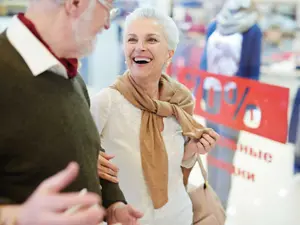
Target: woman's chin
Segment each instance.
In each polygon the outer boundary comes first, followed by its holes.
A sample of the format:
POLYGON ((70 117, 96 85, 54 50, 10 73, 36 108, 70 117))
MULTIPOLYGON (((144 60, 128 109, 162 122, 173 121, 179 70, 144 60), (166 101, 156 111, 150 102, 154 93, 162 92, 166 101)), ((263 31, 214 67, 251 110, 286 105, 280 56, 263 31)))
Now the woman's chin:
POLYGON ((131 74, 136 77, 148 77, 151 71, 149 69, 145 68, 133 68, 129 69, 131 74))

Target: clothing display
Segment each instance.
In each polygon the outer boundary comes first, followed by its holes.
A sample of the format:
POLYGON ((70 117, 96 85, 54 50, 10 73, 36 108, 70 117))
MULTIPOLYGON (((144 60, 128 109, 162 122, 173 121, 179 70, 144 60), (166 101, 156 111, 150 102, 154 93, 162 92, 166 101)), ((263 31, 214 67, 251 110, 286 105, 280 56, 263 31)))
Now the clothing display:
MULTIPOLYGON (((208 27, 206 38, 206 42, 200 65, 200 69, 215 74, 222 76, 236 76, 254 80, 258 80, 260 76, 261 55, 262 33, 257 23, 258 17, 258 12, 252 9, 251 0, 245 0, 239 1, 235 0, 229 0, 213 22, 208 27)), ((231 174, 212 165, 208 165, 209 182, 220 198, 224 207, 227 207, 228 196, 231 188, 231 174)), ((204 91, 203 100, 207 106, 209 103, 209 91, 212 87, 214 91, 214 101, 221 101, 223 93, 237 89, 235 82, 228 85, 226 90, 222 90, 214 78, 206 79, 203 87, 204 91)), ((240 131, 233 128, 222 125, 212 121, 206 120, 206 126, 213 129, 222 136, 236 144, 239 141, 240 131)), ((215 158, 226 162, 232 164, 236 150, 217 145, 209 154, 215 158)), ((219 112, 219 108, 206 107, 206 112, 213 114, 219 112)))
MULTIPOLYGON (((241 34, 243 36, 242 41, 242 45, 239 59, 240 58, 239 62, 237 62, 238 68, 237 72, 234 74, 237 76, 257 80, 259 79, 260 71, 261 51, 262 37, 262 33, 258 25, 254 24, 249 30, 241 34)), ((201 61, 200 69, 208 71, 208 54, 207 47, 208 49, 208 44, 206 44, 204 50, 201 61)), ((216 31, 217 25, 217 21, 213 21, 208 27, 206 39, 207 39, 207 43, 211 35, 216 31)), ((235 46, 239 48, 239 44, 235 46)))
POLYGON ((252 7, 251 4, 251 0, 230 0, 225 3, 225 5, 217 16, 216 20, 217 22, 217 29, 223 36, 228 35, 236 33, 243 33, 249 30, 253 25, 257 23, 258 19, 258 12, 254 10, 248 9, 252 7), (244 10, 240 10, 241 8, 246 9, 244 10))

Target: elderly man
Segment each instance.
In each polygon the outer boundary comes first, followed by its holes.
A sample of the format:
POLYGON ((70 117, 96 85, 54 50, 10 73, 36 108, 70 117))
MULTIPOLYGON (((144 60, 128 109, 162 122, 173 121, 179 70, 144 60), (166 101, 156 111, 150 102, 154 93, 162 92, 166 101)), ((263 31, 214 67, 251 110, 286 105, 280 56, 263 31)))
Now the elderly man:
POLYGON ((107 219, 108 223, 136 224, 141 214, 126 204, 123 194, 117 185, 107 181, 98 179, 97 172, 97 158, 100 145, 98 133, 89 110, 89 99, 86 87, 78 72, 78 59, 92 51, 97 34, 104 28, 109 28, 110 11, 112 7, 112 1, 106 0, 31 0, 27 12, 14 17, 8 29, 0 35, 0 50, 1 54, 0 65, 0 125, 0 204, 4 205, 1 210, 4 223, 13 221, 20 225, 41 225, 48 224, 57 225, 96 224, 95 220, 101 220, 103 213, 99 207, 94 208, 91 214, 91 205, 98 201, 90 192, 75 201, 74 194, 58 194, 62 188, 66 192, 78 192, 83 189, 101 196, 103 205, 107 210, 107 219), (66 183, 63 179, 45 182, 35 191, 42 181, 63 169, 71 160, 81 167, 76 177, 76 168, 65 169, 66 183), (70 198, 74 198, 73 205, 79 204, 83 206, 80 210, 74 210, 72 215, 79 213, 83 216, 71 219, 71 214, 63 214, 70 206, 70 198), (55 202, 60 195, 65 197, 55 202), (9 204, 19 204, 14 206, 9 204))

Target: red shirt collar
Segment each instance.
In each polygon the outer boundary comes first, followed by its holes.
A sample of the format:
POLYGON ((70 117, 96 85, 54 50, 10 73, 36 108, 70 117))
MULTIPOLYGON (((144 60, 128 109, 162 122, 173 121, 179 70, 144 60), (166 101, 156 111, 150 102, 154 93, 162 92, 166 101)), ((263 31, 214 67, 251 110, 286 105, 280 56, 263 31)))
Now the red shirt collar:
POLYGON ((18 16, 19 20, 31 31, 33 35, 35 35, 38 40, 42 43, 43 43, 46 48, 52 53, 54 57, 56 57, 59 61, 65 68, 67 71, 68 77, 71 78, 75 77, 77 75, 78 65, 78 59, 74 58, 60 58, 55 55, 49 46, 42 38, 38 32, 34 24, 27 18, 25 16, 23 13, 19 13, 18 16))

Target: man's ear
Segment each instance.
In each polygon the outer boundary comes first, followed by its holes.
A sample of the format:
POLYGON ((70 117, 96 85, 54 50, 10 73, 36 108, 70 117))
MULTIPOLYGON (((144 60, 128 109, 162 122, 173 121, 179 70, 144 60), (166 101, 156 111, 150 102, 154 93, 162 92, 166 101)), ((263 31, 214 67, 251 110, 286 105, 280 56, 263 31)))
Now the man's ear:
POLYGON ((90 1, 88 0, 66 0, 64 3, 66 12, 67 14, 68 15, 75 18, 79 17, 86 9, 88 6, 90 1))

